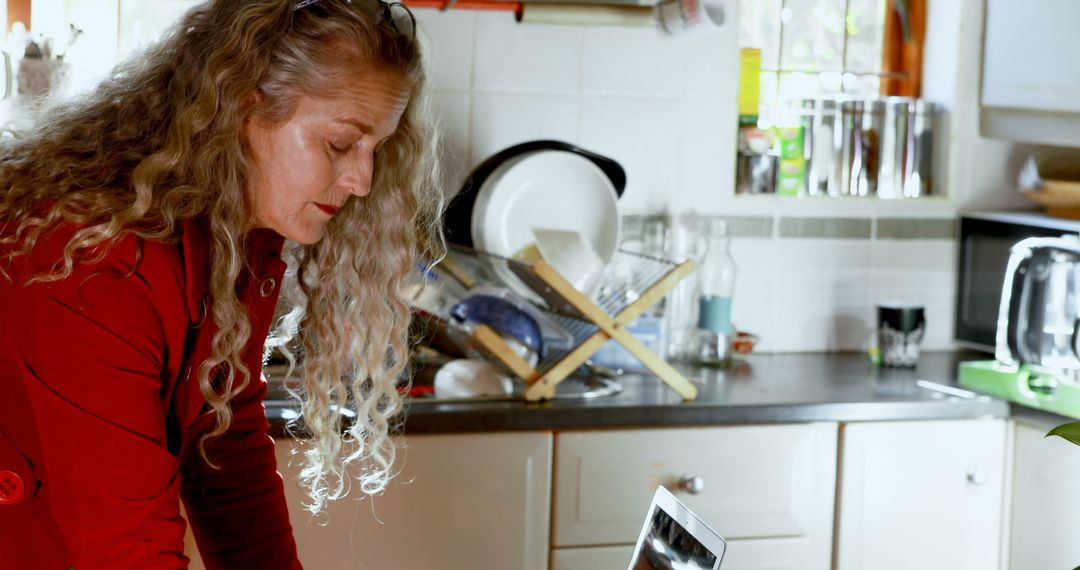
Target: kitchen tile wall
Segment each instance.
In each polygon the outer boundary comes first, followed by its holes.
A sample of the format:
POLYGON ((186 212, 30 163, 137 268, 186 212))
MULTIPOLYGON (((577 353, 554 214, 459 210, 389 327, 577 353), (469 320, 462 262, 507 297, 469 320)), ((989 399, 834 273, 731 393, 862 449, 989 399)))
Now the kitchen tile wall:
MULTIPOLYGON (((620 205, 627 214, 626 235, 633 236, 644 216, 693 208, 712 215, 723 213, 733 198, 736 119, 737 40, 731 24, 708 37, 672 42, 651 29, 520 25, 508 14, 421 10, 417 13, 432 42, 436 107, 442 112, 447 139, 448 187, 455 192, 469 169, 486 157, 516 142, 542 138, 564 139, 617 159, 628 171, 628 186, 620 205)), ((954 260, 951 219, 808 218, 803 216, 762 215, 730 217, 735 237, 731 248, 739 269, 733 316, 738 327, 761 335, 760 351, 862 350, 874 330, 874 302, 900 299, 928 306, 927 349, 951 348, 954 260)), ((737 2, 728 2, 730 23, 736 21, 737 2)), ((829 208, 816 207, 814 215, 829 214, 829 208)))
MULTIPOLYGON (((901 298, 927 304, 929 325, 926 348, 950 348, 955 257, 951 215, 963 208, 991 209, 1024 205, 1010 189, 1026 146, 981 138, 978 125, 979 66, 961 63, 981 60, 981 25, 984 1, 931 2, 923 96, 951 110, 940 140, 948 140, 936 183, 946 188, 949 198, 896 203, 853 200, 779 200, 733 197, 737 84, 737 0, 723 0, 729 23, 708 37, 670 41, 652 29, 518 25, 509 13, 420 10, 415 11, 430 42, 434 107, 445 129, 444 154, 446 187, 455 192, 471 167, 494 152, 525 139, 554 138, 571 141, 621 161, 630 177, 621 205, 626 214, 649 215, 692 208, 710 215, 733 216, 733 252, 740 267, 734 313, 738 326, 763 335, 761 349, 783 351, 862 348, 873 322, 873 302, 901 298)), ((68 0, 65 13, 88 31, 80 42, 86 49, 99 35, 110 49, 91 51, 99 62, 78 72, 91 77, 121 55, 154 36, 197 0, 159 0, 149 12, 140 0, 68 0)), ((634 216, 627 219, 628 234, 633 234, 634 216)))
MULTIPOLYGON (((895 219, 752 217, 725 217, 732 235, 731 250, 738 270, 732 317, 737 327, 762 336, 758 350, 781 352, 861 350, 867 347, 876 323, 875 305, 879 302, 903 302, 923 304, 927 310, 928 329, 923 347, 930 350, 952 348, 955 264, 954 221, 950 219, 904 220, 895 219), (821 228, 838 228, 848 236, 822 235, 821 228)), ((631 241, 640 235, 642 224, 652 216, 627 216, 623 232, 631 241)))
MULTIPOLYGON (((541 138, 565 139, 614 158, 627 167, 629 183, 621 205, 629 212, 662 212, 684 201, 685 188, 710 188, 720 194, 733 185, 737 59, 733 26, 727 26, 715 34, 688 40, 669 40, 652 29, 517 24, 510 13, 420 10, 416 12, 430 39, 436 99, 468 97, 467 120, 444 118, 451 153, 465 161, 450 171, 446 186, 456 192, 466 171, 486 157, 514 143, 541 138)), ((453 110, 461 112, 462 103, 453 103, 453 110)))

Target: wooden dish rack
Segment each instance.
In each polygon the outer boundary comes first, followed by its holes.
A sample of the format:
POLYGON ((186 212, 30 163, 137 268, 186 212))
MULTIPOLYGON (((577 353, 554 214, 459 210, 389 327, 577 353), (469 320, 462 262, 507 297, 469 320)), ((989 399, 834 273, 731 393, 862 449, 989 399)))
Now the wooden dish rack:
POLYGON ((604 286, 595 300, 580 292, 550 265, 542 260, 527 263, 456 245, 450 245, 447 257, 440 266, 468 287, 479 283, 505 287, 524 297, 544 311, 574 338, 569 350, 550 349, 534 367, 512 350, 495 331, 485 325, 478 326, 473 333, 473 340, 489 355, 526 383, 525 400, 536 401, 554 398, 557 386, 583 364, 610 340, 615 340, 686 401, 697 397, 697 388, 679 372, 647 347, 625 328, 659 301, 681 281, 694 271, 694 261, 678 263, 619 250, 609 266, 609 274, 619 276, 618 285, 604 286))

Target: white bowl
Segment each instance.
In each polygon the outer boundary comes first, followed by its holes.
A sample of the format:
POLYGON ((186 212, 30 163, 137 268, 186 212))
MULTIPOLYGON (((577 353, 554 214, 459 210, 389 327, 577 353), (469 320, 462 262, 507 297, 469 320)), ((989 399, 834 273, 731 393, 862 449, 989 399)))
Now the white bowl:
POLYGON ((534 228, 535 242, 542 258, 549 264, 577 289, 591 296, 599 284, 605 264, 579 232, 545 228, 534 228))
POLYGON ((512 379, 504 374, 498 366, 490 362, 480 360, 461 359, 448 362, 436 372, 434 383, 435 397, 440 398, 466 398, 495 396, 500 397, 509 395, 513 393, 513 384, 512 379))

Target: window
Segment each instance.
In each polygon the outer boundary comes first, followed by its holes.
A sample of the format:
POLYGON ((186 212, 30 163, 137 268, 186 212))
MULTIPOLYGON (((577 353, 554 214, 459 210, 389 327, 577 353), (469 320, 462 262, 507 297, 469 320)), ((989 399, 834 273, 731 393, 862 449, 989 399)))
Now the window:
POLYGON ((762 127, 780 122, 787 101, 826 96, 846 95, 856 97, 876 97, 881 90, 886 33, 886 14, 889 7, 889 0, 740 0, 740 45, 744 48, 758 48, 761 56, 759 123, 762 127))
POLYGON ((921 93, 922 51, 926 30, 927 0, 741 0, 740 41, 743 47, 739 97, 739 142, 736 191, 740 193, 772 193, 785 196, 875 196, 889 198, 919 197, 931 193, 930 139, 921 135, 931 133, 933 111, 905 99, 870 103, 865 100, 894 95, 916 98, 921 93), (838 104, 837 98, 857 100, 838 104), (826 98, 834 101, 805 101, 826 98))

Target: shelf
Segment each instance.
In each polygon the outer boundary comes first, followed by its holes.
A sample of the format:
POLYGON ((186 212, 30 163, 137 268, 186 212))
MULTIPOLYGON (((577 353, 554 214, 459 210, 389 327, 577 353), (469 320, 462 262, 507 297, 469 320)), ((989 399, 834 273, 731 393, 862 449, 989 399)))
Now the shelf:
POLYGON ((874 197, 852 197, 780 196, 773 194, 736 194, 723 202, 725 215, 777 215, 789 217, 804 216, 853 217, 954 217, 959 209, 958 201, 948 195, 936 195, 912 199, 886 199, 874 197))

